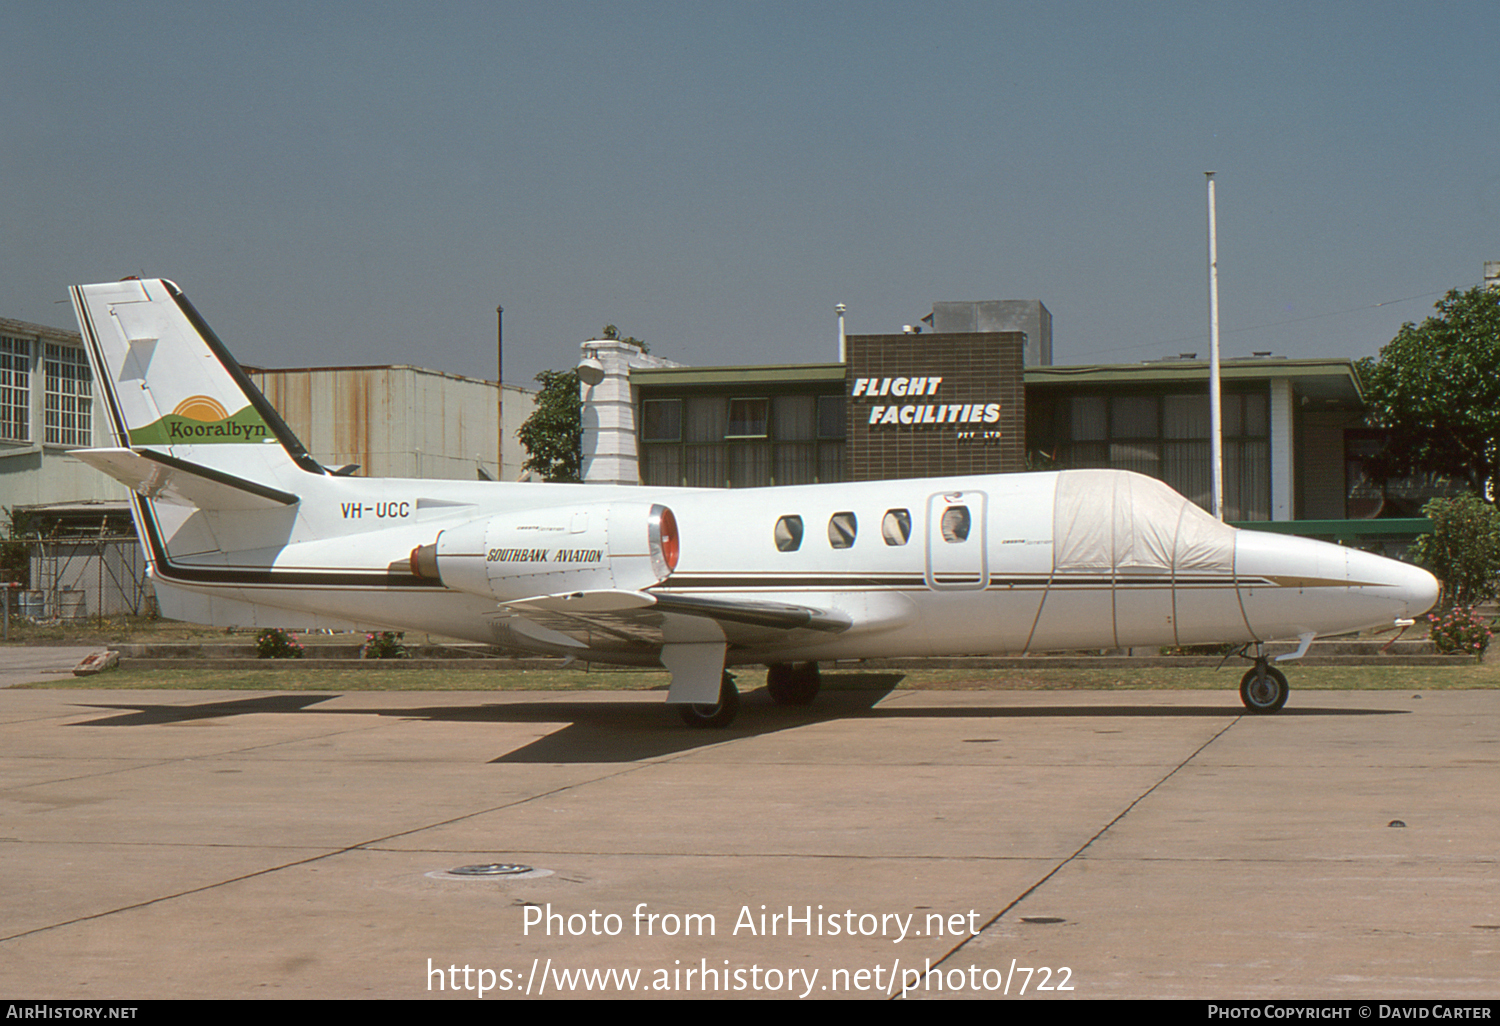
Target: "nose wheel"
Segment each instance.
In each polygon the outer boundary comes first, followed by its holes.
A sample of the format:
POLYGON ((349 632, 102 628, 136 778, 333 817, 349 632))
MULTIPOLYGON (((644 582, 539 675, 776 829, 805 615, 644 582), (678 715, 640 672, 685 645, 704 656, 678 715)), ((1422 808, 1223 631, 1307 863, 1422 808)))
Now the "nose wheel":
POLYGON ((1267 660, 1261 658, 1256 660, 1255 666, 1243 676, 1240 686, 1240 695, 1243 703, 1250 712, 1261 714, 1275 713, 1284 706, 1289 696, 1289 685, 1285 676, 1277 669, 1269 665, 1267 660))

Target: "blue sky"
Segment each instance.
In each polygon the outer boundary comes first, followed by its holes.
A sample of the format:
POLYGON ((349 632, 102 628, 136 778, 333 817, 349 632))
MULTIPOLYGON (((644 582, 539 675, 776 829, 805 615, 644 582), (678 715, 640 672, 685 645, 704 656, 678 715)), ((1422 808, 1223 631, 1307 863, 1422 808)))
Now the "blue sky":
POLYGON ((1223 352, 1352 357, 1374 354, 1406 320, 1422 320, 1445 290, 1477 283, 1485 260, 1500 260, 1500 34, 1493 4, 1467 3, 346 3, 0 2, 7 60, 0 118, 0 316, 73 327, 66 286, 136 274, 176 279, 243 363, 265 366, 407 363, 492 379, 496 304, 505 306, 506 381, 575 362, 578 343, 609 322, 650 341, 656 354, 696 365, 834 360, 836 303, 846 302, 851 333, 898 331, 942 300, 1040 298, 1053 313, 1056 363, 1123 362, 1207 349, 1205 169, 1218 171, 1223 352))

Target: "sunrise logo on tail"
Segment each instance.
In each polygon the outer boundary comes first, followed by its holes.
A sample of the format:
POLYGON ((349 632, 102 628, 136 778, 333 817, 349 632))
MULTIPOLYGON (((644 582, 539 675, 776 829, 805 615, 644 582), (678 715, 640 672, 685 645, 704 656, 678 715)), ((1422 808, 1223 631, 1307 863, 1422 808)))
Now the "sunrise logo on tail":
POLYGON ((143 427, 130 429, 129 436, 132 445, 184 445, 271 442, 276 441, 269 427, 252 405, 248 404, 230 415, 216 398, 203 395, 195 395, 182 400, 172 412, 143 427))

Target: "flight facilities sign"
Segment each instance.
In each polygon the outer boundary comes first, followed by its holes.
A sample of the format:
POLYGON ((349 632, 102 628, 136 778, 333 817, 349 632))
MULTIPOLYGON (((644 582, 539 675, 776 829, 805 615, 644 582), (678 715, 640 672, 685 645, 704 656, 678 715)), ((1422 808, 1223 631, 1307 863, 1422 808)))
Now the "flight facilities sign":
POLYGON ((967 332, 848 337, 846 342, 848 463, 852 480, 864 480, 1024 470, 1024 387, 1022 363, 1026 336, 1020 332, 967 332))
POLYGON ((939 425, 961 425, 974 429, 960 433, 960 437, 982 437, 998 439, 1003 435, 999 430, 984 431, 981 426, 999 424, 1001 403, 997 401, 986 403, 900 402, 902 398, 924 400, 936 397, 944 379, 940 377, 888 377, 880 379, 864 378, 856 379, 850 394, 850 400, 876 400, 889 398, 891 405, 872 401, 867 423, 871 425, 914 426, 939 425))

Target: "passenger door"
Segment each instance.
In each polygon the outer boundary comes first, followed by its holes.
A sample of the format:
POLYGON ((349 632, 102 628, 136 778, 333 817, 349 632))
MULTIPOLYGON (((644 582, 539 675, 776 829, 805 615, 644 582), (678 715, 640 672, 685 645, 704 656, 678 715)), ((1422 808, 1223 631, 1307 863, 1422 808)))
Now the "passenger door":
POLYGON ((980 590, 986 587, 988 580, 987 552, 986 548, 987 498, 986 493, 975 491, 938 493, 928 498, 926 523, 926 579, 929 587, 939 590, 980 590))

